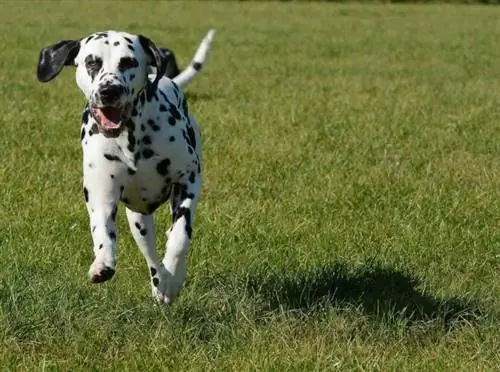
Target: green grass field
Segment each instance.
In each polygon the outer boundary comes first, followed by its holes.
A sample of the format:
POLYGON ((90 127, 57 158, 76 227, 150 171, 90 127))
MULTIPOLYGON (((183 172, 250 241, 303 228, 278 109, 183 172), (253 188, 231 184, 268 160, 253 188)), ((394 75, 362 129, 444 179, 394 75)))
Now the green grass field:
MULTIPOLYGON (((67 2, 2 2, 0 16, 0 79, 1 101, 0 224, 0 370, 115 371, 191 370, 244 371, 494 371, 500 366, 500 9, 491 7, 422 5, 352 5, 271 3, 67 2), (39 49, 61 39, 78 38, 99 30, 116 29, 145 34, 161 46, 172 47, 184 67, 211 24, 218 29, 205 71, 187 89, 191 108, 201 124, 204 138, 204 187, 195 223, 187 286, 171 308, 155 305, 150 295, 148 270, 127 228, 123 207, 120 214, 117 274, 109 284, 92 286, 86 274, 92 259, 91 238, 82 193, 80 114, 85 100, 74 82, 74 71, 68 67, 57 79, 44 85, 36 81, 35 72, 39 49)), ((162 208, 156 217, 160 232, 168 228, 169 208, 162 208)), ((164 237, 159 232, 158 246, 163 254, 164 237)))

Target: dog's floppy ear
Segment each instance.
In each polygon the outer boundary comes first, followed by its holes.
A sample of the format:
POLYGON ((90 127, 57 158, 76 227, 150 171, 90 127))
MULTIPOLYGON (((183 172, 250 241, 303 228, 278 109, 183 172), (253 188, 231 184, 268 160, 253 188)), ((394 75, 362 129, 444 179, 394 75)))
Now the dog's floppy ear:
POLYGON ((142 35, 138 35, 140 43, 144 50, 148 55, 150 62, 152 66, 156 67, 156 76, 152 86, 153 90, 156 90, 159 81, 165 74, 167 67, 167 61, 164 54, 156 46, 150 39, 142 35))
POLYGON ((178 67, 175 55, 172 50, 171 50, 167 48, 159 48, 162 53, 164 54, 166 62, 166 69, 165 74, 168 78, 172 79, 180 73, 180 71, 178 67))
POLYGON ((45 48, 40 51, 37 69, 37 77, 40 82, 48 82, 57 76, 65 65, 74 65, 74 61, 80 49, 80 40, 64 40, 45 48))

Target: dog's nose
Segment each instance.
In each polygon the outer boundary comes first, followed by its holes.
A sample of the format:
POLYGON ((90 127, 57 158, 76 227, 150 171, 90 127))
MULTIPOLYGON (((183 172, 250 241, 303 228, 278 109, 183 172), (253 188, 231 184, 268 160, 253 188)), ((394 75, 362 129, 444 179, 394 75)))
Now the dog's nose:
POLYGON ((105 105, 115 103, 120 97, 123 94, 124 90, 123 86, 119 85, 108 85, 103 87, 99 90, 99 94, 101 103, 105 105))

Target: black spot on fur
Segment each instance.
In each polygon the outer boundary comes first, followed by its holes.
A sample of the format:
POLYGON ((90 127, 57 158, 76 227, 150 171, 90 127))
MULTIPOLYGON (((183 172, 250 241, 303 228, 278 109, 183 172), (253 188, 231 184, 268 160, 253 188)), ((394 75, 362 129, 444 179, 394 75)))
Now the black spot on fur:
POLYGON ((93 123, 93 124, 90 130, 89 131, 89 136, 93 136, 91 135, 95 134, 99 133, 98 127, 96 123, 93 123))
POLYGON ((86 131, 85 133, 85 128, 82 128, 81 134, 80 141, 83 141, 86 131))
POLYGON ((147 122, 147 123, 153 130, 154 131, 159 131, 160 129, 161 128, 157 125, 156 124, 154 120, 150 119, 147 122))
POLYGON ((172 116, 171 115, 168 119, 168 123, 172 126, 175 126, 176 122, 176 119, 172 116))
POLYGON ((184 207, 180 207, 175 210, 174 215, 174 222, 178 220, 182 217, 184 217, 186 221, 186 225, 185 228, 189 239, 191 239, 192 235, 191 218, 191 214, 189 209, 184 207))
POLYGON ((85 186, 83 189, 83 191, 86 204, 87 202, 88 204, 89 199, 89 195, 88 190, 85 186))
POLYGON ((179 88, 177 84, 173 81, 172 82, 174 88, 174 92, 176 96, 177 98, 178 96, 179 88))
POLYGON ((128 142, 127 149, 131 152, 133 152, 135 147, 136 141, 135 137, 131 129, 128 133, 128 142))
POLYGON ((196 148, 196 140, 195 133, 193 129, 189 124, 186 129, 187 130, 187 134, 189 139, 189 142, 188 143, 194 148, 196 148))
POLYGON ((128 69, 135 68, 139 66, 139 63, 137 59, 132 57, 122 57, 119 62, 118 69, 123 72, 124 71, 128 69))
POLYGON ((195 173, 193 172, 191 172, 189 177, 189 181, 192 183, 196 182, 195 181, 195 173))
POLYGON ((107 160, 112 161, 117 161, 121 162, 121 160, 118 156, 106 153, 105 152, 104 156, 107 160))
POLYGON ((175 137, 173 136, 172 135, 169 139, 170 142, 174 142, 175 141, 175 137))
POLYGON ((132 51, 135 52, 135 50, 133 46, 129 44, 129 45, 126 46, 132 51))
POLYGON ((161 91, 158 91, 162 97, 165 101, 166 102, 170 104, 172 104, 169 100, 165 93, 160 90, 161 91))
POLYGON ((158 163, 156 168, 158 173, 163 176, 166 176, 168 173, 168 168, 170 164, 170 160, 167 158, 164 159, 158 163))
POLYGON ((198 62, 196 62, 192 64, 192 67, 197 71, 201 70, 203 66, 203 64, 198 62))
POLYGON ((180 120, 181 118, 181 116, 177 108, 173 105, 171 105, 170 108, 170 112, 173 117, 177 120, 180 120))
POLYGON ((142 154, 145 159, 149 159, 150 158, 154 155, 154 151, 153 151, 149 148, 144 148, 142 152, 142 154))
POLYGON ((132 131, 136 130, 135 129, 135 125, 133 121, 134 120, 129 119, 125 124, 127 128, 131 130, 132 131))
POLYGON ((151 137, 147 135, 142 138, 142 142, 146 145, 150 145, 152 143, 151 141, 151 137))
POLYGON ((143 91, 140 95, 139 99, 141 103, 141 105, 144 105, 145 101, 145 94, 143 91))
POLYGON ((95 40, 98 40, 102 38, 106 38, 108 37, 108 33, 106 32, 100 32, 95 34, 95 40))
POLYGON ((133 41, 128 37, 124 36, 124 38, 128 43, 133 44, 133 41))
POLYGON ((103 248, 103 244, 101 243, 98 248, 101 249, 103 248))
POLYGON ((188 150, 189 154, 193 154, 193 152, 194 152, 192 147, 190 146, 189 145, 188 150))
POLYGON ((111 240, 116 240, 116 233, 113 231, 109 231, 109 233, 108 234, 111 240))
POLYGON ((106 45, 109 45, 109 41, 107 39, 105 42, 106 45))
POLYGON ((141 235, 144 236, 147 234, 147 229, 143 228, 145 229, 141 229, 140 232, 141 235))
POLYGON ((119 41, 115 41, 113 44, 113 46, 117 46, 121 44, 120 43, 119 41))
POLYGON ((113 179, 115 178, 115 175, 114 174, 110 174, 110 178, 113 179))
POLYGON ((166 106, 162 104, 159 106, 160 113, 161 112, 166 112, 167 110, 166 106))
POLYGON ((131 116, 135 116, 134 117, 138 115, 137 109, 134 107, 131 112, 131 116))
POLYGON ((127 170, 130 175, 134 175, 136 172, 137 171, 131 168, 128 168, 127 170))
POLYGON ((92 227, 92 233, 94 233, 96 229, 96 227, 98 226, 94 225, 92 227))
POLYGON ((152 281, 154 286, 157 287, 159 283, 159 279, 155 277, 152 281))
POLYGON ((88 107, 86 107, 82 114, 82 121, 85 125, 86 124, 88 123, 89 115, 89 111, 88 107))
POLYGON ((112 212, 111 216, 113 221, 117 220, 116 219, 118 208, 119 207, 115 206, 112 211, 112 212))
POLYGON ((106 266, 101 270, 100 274, 93 275, 90 279, 92 283, 102 283, 109 280, 114 276, 115 270, 111 268, 106 266))
POLYGON ((150 273, 151 277, 155 276, 157 272, 157 271, 154 267, 150 267, 150 273))
POLYGON ((91 40, 95 37, 94 36, 90 36, 86 39, 85 44, 86 44, 91 40))
POLYGON ((184 114, 189 120, 188 111, 188 107, 187 100, 184 98, 182 101, 182 106, 184 113, 184 114))

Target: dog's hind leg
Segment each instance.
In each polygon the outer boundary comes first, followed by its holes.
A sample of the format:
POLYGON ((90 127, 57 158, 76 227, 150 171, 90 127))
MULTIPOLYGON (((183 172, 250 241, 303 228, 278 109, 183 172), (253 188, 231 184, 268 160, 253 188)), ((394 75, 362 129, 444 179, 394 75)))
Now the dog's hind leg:
POLYGON ((133 211, 127 208, 126 211, 127 218, 131 232, 138 247, 146 260, 149 270, 153 297, 160 301, 163 301, 163 294, 165 291, 167 275, 166 271, 162 263, 159 261, 156 249, 156 239, 154 221, 153 215, 144 215, 133 211))

